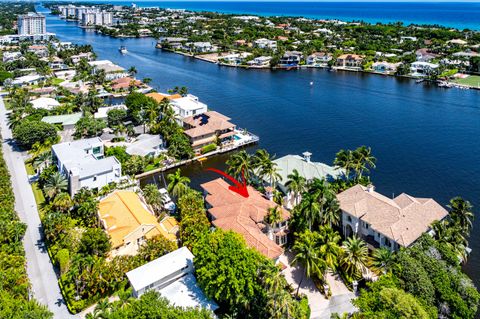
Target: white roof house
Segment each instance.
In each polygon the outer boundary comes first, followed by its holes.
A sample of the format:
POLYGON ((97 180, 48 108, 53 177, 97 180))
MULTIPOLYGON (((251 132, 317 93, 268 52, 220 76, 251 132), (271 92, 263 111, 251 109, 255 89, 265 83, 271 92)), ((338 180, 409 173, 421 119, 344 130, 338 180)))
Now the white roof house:
POLYGON ((35 84, 44 79, 44 77, 37 74, 32 74, 34 75, 27 75, 16 78, 11 82, 14 85, 34 84, 35 84))
POLYGON ((52 110, 54 108, 59 106, 60 104, 58 101, 52 98, 44 97, 40 97, 29 102, 32 104, 33 108, 38 109, 52 110))
POLYGON ((126 147, 126 152, 131 155, 148 156, 157 156, 161 153, 167 151, 164 146, 164 142, 161 136, 159 135, 142 134, 137 137, 135 141, 126 147))
POLYGON ((193 274, 194 270, 193 260, 194 256, 187 247, 182 247, 176 250, 128 272, 126 274, 133 289, 133 296, 139 297, 149 290, 156 290, 173 304, 182 307, 202 307, 213 311, 217 309, 218 305, 206 297, 198 286, 195 278, 193 274))
POLYGON ((99 189, 112 182, 119 183, 121 176, 121 163, 113 156, 104 158, 104 147, 100 138, 96 137, 94 138, 84 139, 52 145, 52 152, 53 162, 57 165, 59 172, 66 176, 69 182, 69 193, 73 196, 80 188, 99 189))
POLYGON ((208 109, 207 105, 199 101, 198 97, 193 95, 189 94, 187 96, 180 98, 171 100, 171 105, 176 114, 182 119, 187 117, 205 113, 208 109))

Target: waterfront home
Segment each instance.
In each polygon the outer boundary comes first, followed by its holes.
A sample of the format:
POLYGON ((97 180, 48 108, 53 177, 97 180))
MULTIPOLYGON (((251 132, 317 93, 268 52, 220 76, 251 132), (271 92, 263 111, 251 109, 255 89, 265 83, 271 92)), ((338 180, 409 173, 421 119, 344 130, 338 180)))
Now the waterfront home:
POLYGON ((136 155, 144 157, 149 156, 157 156, 162 153, 167 152, 166 146, 162 136, 158 135, 159 134, 154 135, 148 134, 141 134, 135 138, 135 139, 131 144, 126 147, 126 152, 131 155, 136 155))
POLYGON ((332 60, 332 56, 330 53, 322 52, 314 52, 308 56, 306 60, 306 64, 312 66, 325 66, 329 63, 328 62, 332 60))
POLYGON ((219 57, 219 60, 222 61, 227 64, 234 65, 239 65, 243 63, 244 63, 247 58, 252 55, 251 53, 247 52, 243 52, 239 53, 234 53, 219 57))
POLYGON ((108 112, 112 111, 113 110, 125 110, 126 112, 127 108, 126 105, 122 104, 116 104, 118 105, 113 105, 105 107, 101 107, 96 110, 98 111, 94 114, 94 118, 98 119, 107 120, 108 118, 108 112))
POLYGON ((439 65, 437 64, 419 61, 417 61, 412 63, 410 69, 412 74, 410 75, 419 77, 423 76, 427 76, 433 73, 438 69, 439 65))
POLYGON ((343 68, 350 69, 354 69, 358 70, 361 69, 363 61, 363 56, 355 54, 342 54, 337 58, 336 62, 336 66, 343 68))
MULTIPOLYGON (((300 202, 300 198, 294 198, 294 194, 290 193, 285 185, 288 181, 288 175, 292 174, 296 169, 300 176, 304 177, 306 181, 310 181, 316 178, 321 180, 332 181, 345 175, 345 173, 343 169, 337 167, 333 167, 323 163, 311 161, 312 152, 303 152, 303 156, 295 155, 286 155, 273 161, 277 166, 280 177, 280 180, 276 182, 276 186, 284 193, 287 194, 286 202, 287 208, 291 208, 300 202)), ((266 181, 269 182, 268 178, 266 181)))
POLYGON ((428 62, 439 57, 440 55, 430 52, 429 49, 425 48, 421 48, 421 49, 416 50, 415 55, 416 53, 416 60, 420 62, 428 62))
POLYGON ((303 58, 303 56, 302 52, 296 51, 286 51, 282 57, 280 58, 279 65, 283 67, 294 67, 298 66, 303 58))
POLYGON ((247 64, 252 67, 269 67, 272 57, 270 56, 259 56, 261 57, 257 57, 252 60, 248 61, 247 64))
POLYGON ((117 79, 123 77, 128 77, 129 75, 125 70, 123 67, 119 66, 108 60, 95 60, 97 61, 92 61, 88 62, 89 65, 93 67, 93 74, 96 74, 99 70, 103 70, 106 74, 106 79, 108 80, 112 80, 117 79))
POLYGON ((158 223, 157 218, 144 201, 136 192, 127 190, 117 190, 99 201, 98 215, 100 223, 108 235, 110 239, 112 249, 110 253, 110 257, 114 257, 120 255, 135 255, 140 247, 146 240, 157 236, 161 236, 170 241, 176 242, 178 238, 179 227, 177 222, 173 217, 167 216, 158 223))
POLYGON ((230 118, 214 111, 209 111, 204 113, 188 117, 183 119, 184 132, 188 137, 193 149, 196 151, 200 151, 202 147, 211 144, 223 144, 231 141, 235 133, 235 125, 229 122, 230 118))
POLYGON ((181 125, 184 118, 191 116, 193 116, 207 112, 208 108, 206 104, 199 101, 198 97, 191 94, 188 94, 187 96, 179 98, 171 99, 171 105, 173 109, 178 117, 177 121, 181 125))
POLYGON ((52 145, 52 156, 53 162, 57 167, 59 172, 67 178, 68 182, 68 191, 72 197, 81 188, 95 189, 99 190, 106 185, 113 182, 118 183, 121 178, 121 164, 114 156, 108 157, 104 157, 104 147, 100 138, 96 137, 94 138, 84 139, 52 145))
MULTIPOLYGON (((208 214, 209 218, 214 226, 228 231, 229 230, 236 232, 243 236, 248 246, 255 249, 266 257, 277 261, 279 257, 283 254, 283 250, 282 246, 287 243, 288 221, 290 217, 290 213, 282 207, 277 207, 280 211, 281 220, 273 225, 267 225, 265 219, 270 208, 274 208, 278 206, 272 200, 265 197, 251 186, 247 186, 249 196, 245 197, 231 190, 228 183, 222 179, 220 178, 201 184, 204 191, 208 214)), ((270 198, 274 197, 270 191, 270 198)))
POLYGON ((42 121, 47 123, 61 126, 63 130, 73 130, 75 125, 82 117, 83 116, 81 112, 77 112, 77 113, 58 115, 46 116, 42 118, 42 121))
POLYGON ((212 45, 210 42, 193 42, 192 44, 193 50, 194 52, 199 53, 205 53, 212 52, 217 50, 217 47, 212 45))
POLYGON ((54 73, 55 77, 65 80, 73 80, 76 74, 76 70, 65 70, 61 71, 57 71, 54 73))
POLYGON ((253 42, 253 46, 257 48, 264 49, 268 49, 274 51, 278 50, 277 49, 277 43, 276 41, 263 38, 259 39, 258 39, 253 42))
POLYGON ((117 92, 119 91, 123 91, 128 90, 131 88, 137 88, 141 87, 143 83, 139 80, 137 80, 131 77, 124 77, 116 79, 115 79, 111 81, 111 86, 112 90, 117 92))
POLYGON ((54 96, 57 89, 57 88, 53 86, 49 86, 47 87, 43 87, 35 88, 28 91, 33 95, 38 96, 42 96, 47 97, 54 96))
POLYGON ((157 291, 173 305, 179 307, 199 308, 199 307, 213 311, 218 310, 218 305, 213 301, 206 297, 196 281, 194 274, 194 256, 186 246, 178 249, 130 271, 126 273, 126 275, 132 288, 132 295, 137 298, 151 290, 157 291))
POLYGON ((170 48, 175 50, 179 49, 184 45, 182 44, 189 40, 187 38, 179 37, 161 37, 157 42, 156 48, 160 48, 164 47, 166 48, 170 48))
POLYGON ((468 42, 464 40, 460 39, 453 39, 446 42, 448 44, 452 44, 458 46, 464 46, 468 44, 468 42))
POLYGON ((43 45, 30 45, 29 47, 28 45, 27 52, 29 52, 35 54, 36 56, 40 58, 47 57, 49 56, 49 54, 47 46, 43 45))
POLYGON ((358 236, 366 240, 370 248, 386 247, 394 252, 402 247, 410 247, 421 235, 430 231, 432 222, 442 220, 448 215, 448 211, 431 198, 417 198, 404 193, 392 199, 376 192, 373 185, 365 186, 358 184, 337 195, 342 215, 343 232, 345 236, 358 236))
POLYGON ((372 69, 374 72, 383 73, 394 73, 401 64, 400 62, 398 63, 390 63, 385 61, 382 61, 378 62, 374 62, 372 65, 372 69))
POLYGON ((170 95, 166 94, 162 94, 157 92, 152 92, 145 95, 152 98, 158 103, 160 103, 165 99, 171 100, 176 99, 182 98, 183 97, 179 94, 174 94, 170 95))
POLYGON ((56 107, 60 106, 60 103, 56 100, 52 98, 46 97, 41 97, 30 101, 31 104, 34 109, 40 109, 51 110, 56 107))

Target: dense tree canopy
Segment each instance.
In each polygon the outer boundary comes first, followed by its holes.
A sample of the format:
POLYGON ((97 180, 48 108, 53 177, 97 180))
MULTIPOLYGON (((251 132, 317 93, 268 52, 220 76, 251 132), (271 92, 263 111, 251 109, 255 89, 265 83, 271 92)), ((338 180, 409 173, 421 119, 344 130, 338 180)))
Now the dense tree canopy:
POLYGON ((55 127, 51 124, 40 121, 36 121, 24 120, 14 127, 13 132, 13 136, 20 145, 25 148, 29 149, 36 143, 44 143, 48 140, 53 141, 57 139, 57 135, 55 127))

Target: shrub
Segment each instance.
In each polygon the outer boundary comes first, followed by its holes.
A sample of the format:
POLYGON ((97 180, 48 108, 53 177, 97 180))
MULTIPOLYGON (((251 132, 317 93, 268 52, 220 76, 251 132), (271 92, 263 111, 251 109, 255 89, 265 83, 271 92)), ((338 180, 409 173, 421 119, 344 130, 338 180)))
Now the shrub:
POLYGON ((201 148, 201 154, 205 154, 215 150, 217 147, 217 145, 213 143, 208 145, 207 145, 201 148))
POLYGON ((40 121, 34 121, 24 120, 16 126, 13 131, 13 136, 20 145, 21 146, 27 149, 31 149, 32 145, 38 142, 42 144, 49 140, 55 140, 57 137, 56 128, 51 124, 40 121))

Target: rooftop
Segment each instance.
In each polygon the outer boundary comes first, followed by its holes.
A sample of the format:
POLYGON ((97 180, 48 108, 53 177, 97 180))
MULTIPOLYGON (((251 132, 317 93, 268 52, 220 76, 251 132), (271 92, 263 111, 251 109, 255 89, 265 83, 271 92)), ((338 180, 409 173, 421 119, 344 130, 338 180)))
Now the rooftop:
POLYGON ((155 151, 155 148, 163 147, 163 138, 159 135, 142 134, 137 137, 136 141, 131 144, 126 148, 126 152, 131 155, 135 155, 146 156, 150 154, 155 151))
POLYGON ((79 113, 75 113, 62 115, 47 116, 42 118, 42 121, 47 123, 54 124, 62 124, 63 126, 76 124, 82 117, 82 112, 77 112, 79 113))
POLYGON ((170 100, 175 99, 177 99, 183 97, 179 94, 176 94, 170 95, 153 92, 154 93, 149 93, 145 95, 149 97, 150 97, 157 101, 158 104, 166 98, 170 100))
POLYGON ((404 193, 392 199, 376 192, 373 188, 373 186, 368 188, 358 184, 337 195, 340 204, 340 208, 347 213, 368 223, 377 231, 396 242, 403 247, 407 247, 417 240, 422 234, 428 230, 433 222, 444 218, 448 215, 448 211, 431 198, 416 198, 404 193))
POLYGON ((146 238, 151 238, 160 235, 169 240, 175 241, 177 238, 176 234, 178 230, 178 224, 173 217, 167 217, 159 223, 154 215, 150 212, 145 203, 140 199, 139 195, 132 191, 118 190, 100 201, 99 208, 99 215, 104 225, 106 231, 110 236, 113 248, 124 245, 124 238, 142 226, 150 226, 152 229, 146 233, 146 238))
MULTIPOLYGON (((261 230, 264 226, 263 221, 269 209, 277 206, 274 202, 267 199, 259 192, 250 186, 247 186, 250 197, 246 198, 229 189, 230 184, 219 178, 203 184, 201 186, 208 194, 205 199, 208 204, 212 207, 208 211, 213 218, 212 224, 218 227, 227 230, 232 230, 242 235, 249 246, 255 249, 267 257, 273 259, 277 258, 283 253, 283 249, 278 245, 267 237, 261 230)), ((282 221, 289 219, 290 213, 286 210, 281 208, 282 221)))
POLYGON ((193 138, 205 135, 213 134, 218 131, 221 131, 235 128, 235 125, 229 122, 230 118, 225 116, 224 115, 214 111, 209 111, 204 113, 193 116, 188 117, 183 119, 184 123, 192 128, 185 130, 185 134, 193 138))

